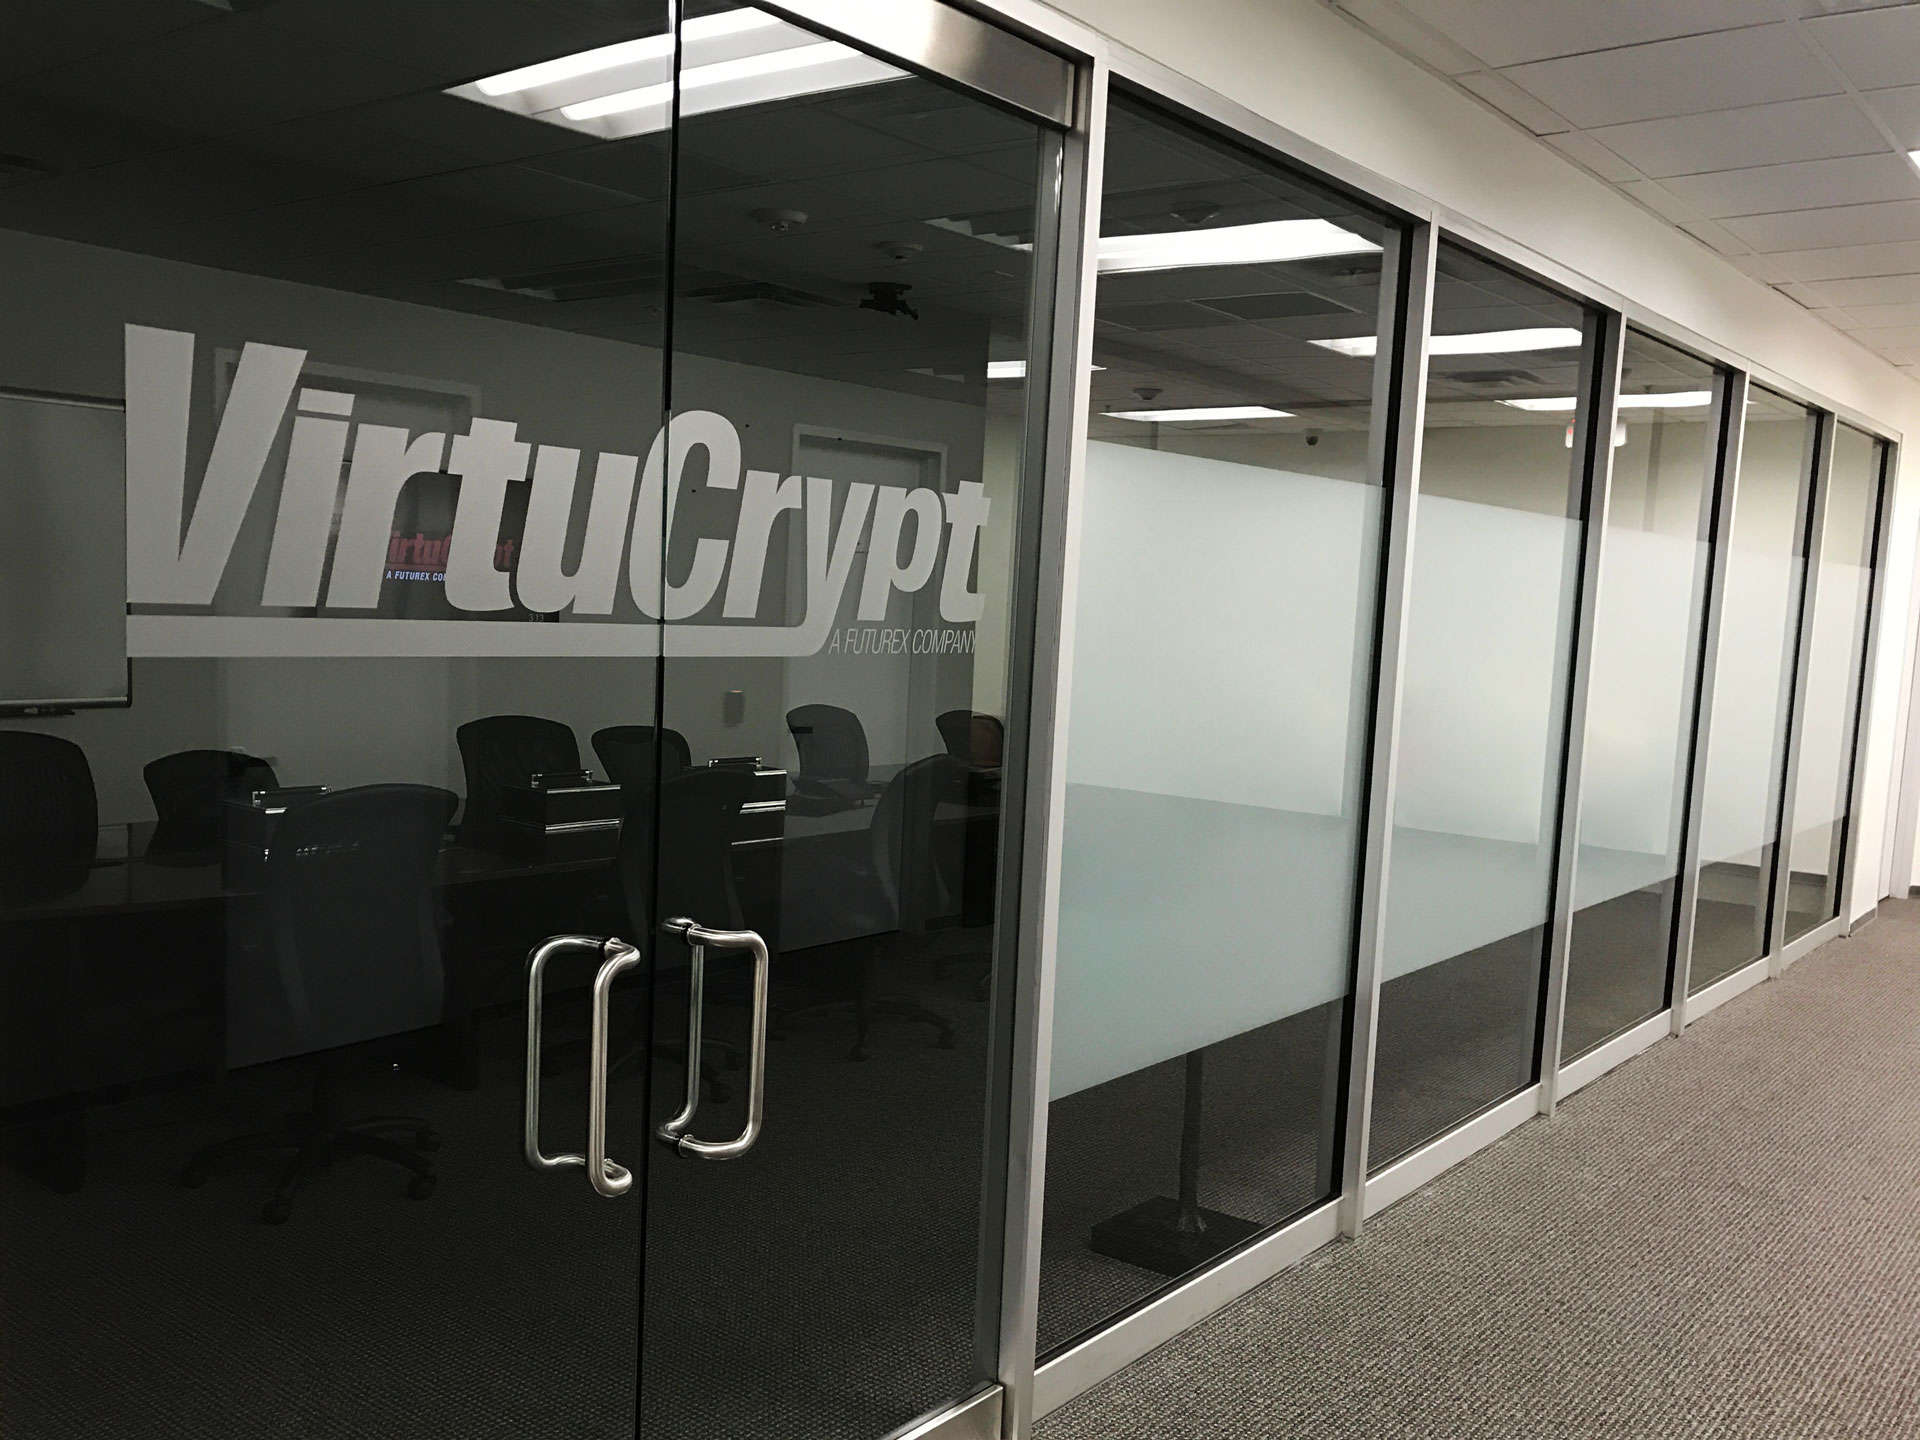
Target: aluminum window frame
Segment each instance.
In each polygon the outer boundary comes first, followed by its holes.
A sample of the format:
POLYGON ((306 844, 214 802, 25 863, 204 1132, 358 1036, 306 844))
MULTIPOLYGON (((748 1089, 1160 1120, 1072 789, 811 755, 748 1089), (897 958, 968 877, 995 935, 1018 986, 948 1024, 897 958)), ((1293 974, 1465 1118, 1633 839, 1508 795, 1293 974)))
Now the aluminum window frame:
MULTIPOLYGON (((1755 383, 1864 432, 1883 446, 1872 576, 1840 880, 1840 916, 1776 952, 1780 966, 1847 930, 1864 828, 1858 823, 1888 621, 1884 591, 1903 432, 1421 194, 1284 127, 1209 87, 1032 0, 959 0, 962 9, 1065 55, 1077 75, 1062 199, 1062 256, 1044 449, 1037 472, 1043 509, 1031 656, 1032 712, 1025 762, 1029 776, 1018 904, 1018 954, 999 1336, 1000 1435, 1016 1440, 1041 1416, 1339 1235, 1356 1235, 1372 1214, 1664 1035, 1677 1034, 1725 996, 1764 980, 1772 959, 1747 967, 1693 998, 1686 995, 1718 631, 1726 602, 1725 543, 1737 507, 1746 397, 1755 383), (1422 316, 1391 367, 1399 383, 1379 464, 1392 477, 1383 579, 1346 1094, 1340 1193, 1039 1366, 1034 1365, 1064 781, 1073 627, 1068 601, 1077 578, 1098 224, 1108 96, 1116 80, 1152 101, 1403 219, 1411 253, 1430 265, 1441 239, 1463 244, 1598 311, 1617 335, 1629 326, 1716 366, 1713 544, 1691 732, 1676 934, 1669 955, 1669 1008, 1566 1065, 1557 1065, 1564 976, 1551 1001, 1554 1041, 1541 1030, 1541 1083, 1493 1106, 1369 1178, 1366 1174, 1382 917, 1390 877, 1390 808, 1398 757, 1398 692, 1418 479, 1431 299, 1402 289, 1396 318, 1422 316)), ((1585 729, 1569 734, 1560 795, 1562 850, 1576 816, 1585 729)), ((1583 630, 1597 608, 1598 543, 1588 534, 1579 602, 1583 630)), ((1556 862, 1554 953, 1564 967, 1561 912, 1571 906, 1564 854, 1556 862)), ((957 1433, 976 1433, 987 1409, 977 1396, 954 1411, 957 1433)), ((1589 468, 1586 525, 1606 513, 1589 468)), ((811 11, 818 0, 774 0, 784 8, 811 11)), ((1610 438, 1617 407, 1592 432, 1610 438)), ((1795 647, 1807 623, 1804 588, 1795 647)), ((936 1434, 938 1418, 915 1433, 936 1434)))

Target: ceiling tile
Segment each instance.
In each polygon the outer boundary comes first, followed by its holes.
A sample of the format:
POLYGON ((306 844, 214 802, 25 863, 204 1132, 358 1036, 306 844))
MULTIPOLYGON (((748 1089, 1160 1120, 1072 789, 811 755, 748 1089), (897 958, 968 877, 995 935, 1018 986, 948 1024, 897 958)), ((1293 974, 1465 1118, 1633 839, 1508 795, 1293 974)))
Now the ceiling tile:
POLYGON ((1853 331, 1855 338, 1873 347, 1920 347, 1920 324, 1901 325, 1853 331))
POLYGON ((1484 68, 1487 62, 1415 18, 1395 0, 1338 0, 1339 7, 1368 29, 1402 48, 1444 74, 1455 75, 1484 68))
POLYGON ((1871 276, 1812 281, 1805 284, 1803 288, 1825 306, 1867 306, 1891 304, 1920 304, 1920 272, 1907 274, 1871 276))
POLYGON ((1749 0, 1664 0, 1660 3, 1576 3, 1544 4, 1537 0, 1400 0, 1408 12, 1496 67, 1666 39, 1752 24, 1759 9, 1762 19, 1773 18, 1749 0))
POLYGON ((1700 220, 1706 218, 1699 210, 1665 189, 1657 182, 1643 180, 1621 184, 1618 188, 1655 213, 1676 224, 1700 220))
POLYGON ((1885 139, 1850 97, 1836 96, 1728 109, 1715 112, 1596 128, 1590 134, 1646 174, 1654 178, 1885 151, 1885 139))
POLYGON ((1920 273, 1920 242, 1906 241, 1781 252, 1764 257, 1754 257, 1757 263, 1763 259, 1768 271, 1762 278, 1810 281, 1920 273))
POLYGON ((1682 222, 1679 227, 1723 254, 1730 255, 1744 254, 1750 247, 1743 241, 1712 220, 1682 222))
POLYGON ((1787 24, 1772 24, 1635 46, 1505 68, 1500 72, 1582 128, 1832 94, 1842 88, 1787 24))
POLYGON ((1792 278, 1791 268, 1782 263, 1783 256, 1750 254, 1734 259, 1735 265, 1747 274, 1768 284, 1782 283, 1792 278))
POLYGON ((1920 301, 1907 303, 1855 305, 1846 307, 1847 320, 1839 328, 1852 330, 1875 329, 1898 326, 1920 326, 1920 301))
MULTIPOLYGON (((1920 84, 1872 91, 1860 97, 1893 132, 1896 141, 1905 149, 1920 149, 1920 84)), ((1914 73, 1920 73, 1920 61, 1914 65, 1914 73)))
POLYGON ((1583 132, 1575 131, 1547 137, 1545 142, 1603 178, 1616 184, 1643 178, 1637 169, 1605 146, 1583 132))
POLYGON ((1920 239, 1920 200, 1914 200, 1735 218, 1724 221, 1725 227, 1756 250, 1787 250, 1863 244, 1879 241, 1920 239))
POLYGON ((1482 72, 1458 77, 1458 83, 1498 108, 1537 135, 1544 135, 1568 131, 1572 128, 1566 119, 1512 82, 1494 72, 1482 72))
POLYGON ((1883 153, 1717 172, 1669 179, 1663 182, 1669 191, 1707 216, 1718 218, 1905 199, 1920 199, 1920 174, 1901 155, 1883 153))
POLYGON ((1875 89, 1913 84, 1920 64, 1920 7, 1904 6, 1806 20, 1806 29, 1860 89, 1875 89))

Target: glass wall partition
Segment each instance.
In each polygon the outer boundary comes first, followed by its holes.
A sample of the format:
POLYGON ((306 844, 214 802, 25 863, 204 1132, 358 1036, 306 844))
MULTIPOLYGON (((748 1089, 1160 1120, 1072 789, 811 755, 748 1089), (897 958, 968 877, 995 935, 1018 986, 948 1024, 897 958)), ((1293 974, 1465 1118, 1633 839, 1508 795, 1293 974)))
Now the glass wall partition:
POLYGON ((1719 453, 1713 406, 1720 377, 1711 364, 1631 329, 1625 336, 1606 532, 1594 619, 1562 1053, 1569 1060, 1660 1010, 1666 1005, 1701 660, 1719 453))
POLYGON ((1342 196, 1123 95, 1110 112, 1074 646, 1039 1325, 1043 1353, 1114 1316, 1185 1272, 1334 1192, 1383 527, 1381 492, 1369 452, 1383 287, 1401 232, 1342 196))
POLYGON ((1868 618, 1886 446, 1852 426, 1838 422, 1820 529, 1818 569, 1807 636, 1805 700, 1794 725, 1797 765, 1789 846, 1784 940, 1790 942, 1841 913, 1844 852, 1866 652, 1868 618))
POLYGON ((1810 408, 1757 386, 1750 388, 1728 551, 1725 557, 1724 606, 1721 614, 1700 838, 1701 863, 1689 982, 1695 992, 1767 954, 1787 739, 1819 418, 1810 408))
POLYGON ((903 45, 936 33, 947 52, 885 59, 757 7, 659 0, 364 6, 74 2, 0 24, 0 485, 0 1085, 0 1421, 9 1436, 565 1435, 583 1440, 883 1436, 992 1384, 997 1365, 1008 973, 998 842, 1023 814, 1022 770, 1001 765, 1003 733, 1024 739, 1024 696, 1008 684, 1033 628, 1022 569, 1038 507, 1023 427, 1050 352, 1051 288, 1070 74, 1065 62, 937 6, 886 6, 903 45), (985 54, 1004 74, 932 74, 985 54), (696 950, 676 915, 720 931, 696 950))
POLYGON ((1536 1072, 1544 959, 1559 812, 1573 627, 1581 561, 1585 488, 1575 428, 1590 382, 1597 319, 1579 303, 1454 246, 1442 245, 1438 260, 1420 492, 1415 507, 1411 586, 1369 1161, 1380 1166, 1530 1083, 1536 1072))

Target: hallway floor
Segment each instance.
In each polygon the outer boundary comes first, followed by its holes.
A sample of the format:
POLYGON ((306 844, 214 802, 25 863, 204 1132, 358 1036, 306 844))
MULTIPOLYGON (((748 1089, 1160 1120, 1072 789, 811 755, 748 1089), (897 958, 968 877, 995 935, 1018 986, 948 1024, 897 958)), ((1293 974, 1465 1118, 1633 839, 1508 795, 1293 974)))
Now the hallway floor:
POLYGON ((1041 1422, 1040 1440, 1363 1437, 1367 1440, 1638 1440, 1642 1437, 1920 1437, 1920 902, 1900 901, 1852 939, 1836 941, 1569 1099, 1552 1122, 1532 1122, 1370 1222, 1360 1242, 1333 1245, 1041 1422))

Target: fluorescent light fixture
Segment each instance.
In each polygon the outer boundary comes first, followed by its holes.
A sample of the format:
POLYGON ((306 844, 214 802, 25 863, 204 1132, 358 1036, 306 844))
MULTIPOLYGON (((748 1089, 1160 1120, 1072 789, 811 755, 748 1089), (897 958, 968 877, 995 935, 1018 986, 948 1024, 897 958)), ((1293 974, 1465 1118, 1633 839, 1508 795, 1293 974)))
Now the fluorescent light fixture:
POLYGON ((1105 412, 1106 417, 1150 423, 1172 423, 1291 418, 1293 413, 1257 405, 1230 406, 1112 412, 1105 412))
MULTIPOLYGON (((1618 398, 1619 409, 1664 409, 1701 407, 1711 403, 1712 391, 1686 391, 1661 393, 1621 394, 1618 398)), ((1520 410, 1536 412, 1572 412, 1578 404, 1574 396, 1509 399, 1500 403, 1520 410)))
MULTIPOLYGON (((1480 355, 1579 347, 1582 342, 1581 331, 1567 327, 1540 327, 1450 335, 1432 335, 1429 341, 1429 355, 1480 355)), ((1376 336, 1313 340, 1313 344, 1348 356, 1371 357, 1376 354, 1378 341, 1376 336)))
MULTIPOLYGON (((490 97, 512 94, 627 66, 671 59, 675 43, 671 32, 597 48, 498 74, 475 82, 477 90, 490 97)), ((681 28, 682 41, 688 44, 775 27, 784 23, 777 17, 750 7, 683 21, 681 28)))
POLYGON ((1103 273, 1284 262, 1346 254, 1379 252, 1381 246, 1323 219, 1295 219, 1165 233, 1100 236, 1097 267, 1103 273))
MULTIPOLYGON (((1010 360, 991 360, 987 362, 986 377, 989 381, 1002 380, 1023 380, 1027 374, 1027 362, 1021 358, 1010 360)), ((1090 366, 1090 371, 1103 371, 1106 367, 1095 364, 1090 366)))
POLYGON ((560 57, 451 88, 447 94, 605 139, 622 139, 666 129, 675 106, 677 89, 681 114, 709 113, 899 79, 903 70, 750 6, 686 20, 679 28, 677 53, 674 35, 653 35, 560 57))
MULTIPOLYGON (((860 58, 860 53, 838 42, 826 41, 794 48, 754 54, 683 70, 678 83, 682 92, 713 85, 807 69, 851 58, 860 58)), ((664 103, 673 97, 672 81, 633 89, 561 107, 562 116, 575 121, 607 117, 664 103)))

